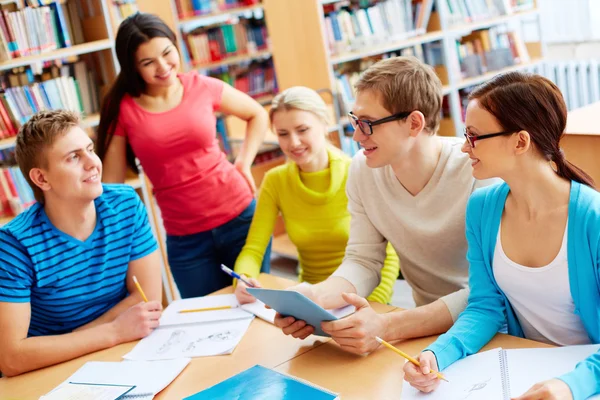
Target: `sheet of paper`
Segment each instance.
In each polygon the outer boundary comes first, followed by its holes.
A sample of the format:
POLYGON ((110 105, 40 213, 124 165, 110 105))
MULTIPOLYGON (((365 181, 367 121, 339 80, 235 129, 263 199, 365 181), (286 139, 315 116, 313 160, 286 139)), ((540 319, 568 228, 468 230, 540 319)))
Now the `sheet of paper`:
POLYGON ((351 314, 355 312, 356 310, 355 306, 351 305, 347 305, 336 309, 328 309, 329 312, 333 315, 338 318, 342 318, 351 314))
POLYGON ((219 321, 226 321, 230 320, 252 318, 252 314, 242 309, 239 304, 234 294, 228 294, 224 295, 219 295, 191 298, 173 301, 164 311, 160 319, 160 326, 162 327, 219 321), (179 313, 180 310, 185 310, 215 307, 230 306, 235 308, 223 310, 195 312, 191 313, 179 313))
POLYGON ((132 389, 132 386, 99 385, 87 384, 83 384, 63 383, 48 394, 40 397, 40 400, 87 400, 91 399, 100 400, 113 400, 117 399, 132 389))
POLYGON ((442 372, 449 381, 449 382, 442 381, 438 388, 432 393, 423 393, 404 382, 401 396, 402 400, 413 400, 417 399, 428 400, 475 400, 479 399, 494 400, 503 400, 500 361, 500 349, 495 349, 470 356, 455 363, 442 372))
POLYGON ((276 311, 272 309, 267 309, 262 301, 256 300, 255 302, 242 305, 242 309, 253 314, 262 319, 274 325, 274 320, 276 313, 276 311))
POLYGON ((135 385, 135 387, 127 396, 154 395, 158 393, 173 381, 183 370, 188 365, 191 360, 190 358, 178 358, 180 359, 155 361, 131 361, 113 362, 91 361, 85 364, 66 380, 66 382, 82 382, 100 384, 135 385))
MULTIPOLYGON (((560 376, 574 369, 576 364, 599 350, 600 345, 584 345, 580 346, 569 346, 557 348, 515 349, 506 350, 507 363, 510 382, 511 397, 516 397, 521 395, 531 388, 534 384, 540 382, 560 376)), ((590 399, 600 399, 600 396, 595 396, 590 399)))
POLYGON ((235 348, 247 330, 254 317, 252 314, 251 318, 239 319, 238 320, 213 322, 196 325, 190 325, 158 329, 139 342, 130 353, 126 354, 124 358, 130 360, 162 360, 189 357, 213 356, 232 353, 235 348))

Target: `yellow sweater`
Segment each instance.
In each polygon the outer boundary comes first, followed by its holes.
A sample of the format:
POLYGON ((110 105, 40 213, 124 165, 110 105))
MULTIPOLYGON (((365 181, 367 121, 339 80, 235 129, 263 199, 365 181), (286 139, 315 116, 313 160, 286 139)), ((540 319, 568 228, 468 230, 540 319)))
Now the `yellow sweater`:
MULTIPOLYGON (((277 215, 281 212, 285 223, 287 234, 298 250, 300 269, 300 281, 306 281, 312 284, 323 281, 333 273, 342 262, 349 235, 351 217, 347 209, 347 200, 345 188, 350 162, 350 158, 334 149, 329 149, 329 169, 312 173, 301 173, 296 163, 291 162, 272 169, 266 175, 262 184, 256 210, 245 245, 236 262, 235 267, 236 272, 252 277, 258 276, 266 247, 272 234, 277 215)), ((381 303, 389 303, 392 296, 393 286, 399 272, 399 260, 392 246, 388 244, 381 282, 368 298, 381 303)))

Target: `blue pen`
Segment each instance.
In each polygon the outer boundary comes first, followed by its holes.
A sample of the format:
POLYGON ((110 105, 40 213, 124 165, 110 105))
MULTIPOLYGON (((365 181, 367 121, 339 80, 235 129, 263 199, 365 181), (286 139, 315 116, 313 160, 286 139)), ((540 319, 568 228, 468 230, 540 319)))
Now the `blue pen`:
POLYGON ((244 279, 238 274, 226 266, 222 264, 221 265, 221 269, 226 273, 232 277, 237 279, 241 281, 249 287, 255 287, 255 285, 251 284, 251 283, 244 279))

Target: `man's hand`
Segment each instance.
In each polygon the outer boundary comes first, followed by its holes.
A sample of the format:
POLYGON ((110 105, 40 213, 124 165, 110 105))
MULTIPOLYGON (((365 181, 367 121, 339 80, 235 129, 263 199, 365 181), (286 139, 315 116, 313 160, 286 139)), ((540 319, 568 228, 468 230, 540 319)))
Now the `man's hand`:
POLYGON ((162 305, 157 301, 151 301, 146 303, 142 302, 131 307, 118 316, 111 324, 115 330, 118 343, 123 343, 139 339, 147 336, 159 325, 159 321, 162 311, 162 305))
MULTIPOLYGON (((247 290, 248 286, 242 281, 238 280, 236 285, 235 294, 236 298, 240 304, 252 303, 256 301, 255 297, 250 294, 247 290)), ((253 284, 255 288, 260 288, 262 287, 259 281, 253 278, 249 278, 244 275, 242 275, 249 283, 253 284)))
POLYGON ((404 372, 405 374, 404 379, 412 386, 422 392, 428 393, 434 391, 439 385, 441 381, 440 380, 435 372, 439 372, 436 358, 433 352, 429 351, 423 351, 418 358, 420 364, 420 368, 410 362, 406 362, 404 366, 404 372))
POLYGON ((512 400, 573 400, 572 392, 567 384, 563 381, 559 379, 552 379, 536 384, 524 394, 516 398, 512 400))
POLYGON ((371 352, 377 348, 380 344, 374 339, 377 336, 384 338, 388 327, 388 318, 383 314, 377 314, 370 306, 367 300, 355 294, 343 293, 342 298, 349 304, 354 305, 356 309, 355 313, 339 320, 326 322, 321 324, 323 330, 327 333, 346 351, 357 354, 366 354, 371 352))
MULTIPOLYGON (((289 316, 284 318, 281 314, 277 313, 275 317, 274 323, 276 327, 281 328, 284 334, 293 336, 295 338, 304 339, 313 333, 314 333, 314 327, 307 325, 305 321, 297 320, 293 317, 289 316)), ((319 300, 313 290, 312 286, 299 284, 288 289, 296 291, 304 295, 317 304, 320 304, 319 300)))

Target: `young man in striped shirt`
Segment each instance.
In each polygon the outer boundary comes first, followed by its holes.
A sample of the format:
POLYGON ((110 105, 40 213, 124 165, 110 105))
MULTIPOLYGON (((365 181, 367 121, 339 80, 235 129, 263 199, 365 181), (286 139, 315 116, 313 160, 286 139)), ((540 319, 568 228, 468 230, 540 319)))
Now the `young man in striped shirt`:
POLYGON ((160 303, 161 293, 160 260, 144 206, 132 188, 124 185, 103 185, 101 181, 102 165, 95 153, 93 142, 79 126, 78 116, 71 112, 61 110, 36 113, 21 129, 17 137, 16 156, 20 169, 32 188, 38 202, 0 229, 0 370, 8 377, 65 361, 99 350, 144 337, 157 327, 162 308, 160 303), (150 301, 144 303, 132 280, 135 274, 150 301))

